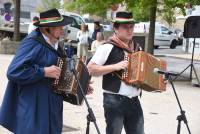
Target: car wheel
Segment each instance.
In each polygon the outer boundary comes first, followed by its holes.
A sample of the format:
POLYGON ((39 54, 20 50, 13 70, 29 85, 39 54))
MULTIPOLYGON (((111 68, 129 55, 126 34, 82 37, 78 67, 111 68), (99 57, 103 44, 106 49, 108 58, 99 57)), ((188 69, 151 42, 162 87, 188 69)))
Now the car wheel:
POLYGON ((158 46, 154 46, 155 49, 158 49, 160 47, 158 46))
POLYGON ((183 45, 183 39, 180 38, 178 41, 178 45, 183 45))
POLYGON ((178 41, 177 40, 173 40, 170 46, 171 49, 175 49, 178 44, 178 41))

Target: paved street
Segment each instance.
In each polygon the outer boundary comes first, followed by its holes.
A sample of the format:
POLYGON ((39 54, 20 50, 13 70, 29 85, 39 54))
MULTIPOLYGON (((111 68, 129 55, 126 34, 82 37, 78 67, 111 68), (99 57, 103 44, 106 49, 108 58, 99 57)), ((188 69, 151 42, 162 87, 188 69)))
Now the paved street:
POLYGON ((184 53, 182 49, 182 46, 177 46, 176 49, 171 49, 167 46, 161 46, 157 49, 154 49, 154 54, 156 55, 160 55, 173 54, 183 54, 184 53))
MULTIPOLYGON (((183 53, 182 46, 177 46, 177 48, 175 49, 171 49, 167 47, 163 46, 158 49, 155 49, 154 52, 155 55, 160 56, 160 58, 162 58, 167 61, 167 70, 170 71, 179 72, 183 71, 186 67, 188 67, 191 62, 191 55, 184 52, 183 53), (178 58, 173 58, 176 57, 178 58)), ((189 78, 190 72, 190 68, 192 67, 189 67, 178 79, 183 80, 185 80, 189 78)), ((195 55, 196 59, 193 63, 194 63, 195 68, 200 66, 200 53, 199 55, 195 55)))
MULTIPOLYGON (((144 91, 141 99, 141 103, 143 108, 145 120, 145 134, 176 134, 177 122, 176 117, 181 113, 179 108, 172 89, 168 83, 167 87, 167 91, 162 93, 152 93, 144 91)), ((199 128, 200 120, 200 111, 199 107, 200 97, 200 88, 193 87, 190 82, 183 81, 179 81, 175 83, 176 90, 178 94, 182 107, 186 112, 186 116, 188 120, 188 124, 191 130, 192 134, 200 134, 200 126, 199 128)), ((81 106, 74 106, 69 104, 65 102, 64 105, 64 121, 63 134, 85 134, 87 109, 85 103, 81 106)), ((87 97, 90 104, 94 112, 97 119, 97 123, 99 127, 102 134, 105 134, 105 127, 104 114, 102 106, 102 98, 101 77, 97 77, 91 78, 94 82, 93 86, 95 90, 93 94, 87 97)), ((1 66, 0 75, 0 101, 2 100, 6 84, 7 83, 6 74, 7 67, 11 60, 13 56, 11 55, 0 55, 0 68, 1 66)), ((167 60, 168 64, 168 70, 173 70, 179 72, 187 66, 191 61, 181 59, 177 59, 166 57, 161 57, 166 60, 167 60)), ((184 123, 182 123, 181 130, 181 134, 188 134, 186 127, 184 123)), ((3 128, 0 128, 0 134, 12 134, 3 128)), ((90 134, 96 134, 96 131, 94 127, 93 123, 91 123, 91 129, 90 134)), ((157 50, 162 51, 163 49, 157 50)), ((185 73, 188 74, 188 72, 185 73)))

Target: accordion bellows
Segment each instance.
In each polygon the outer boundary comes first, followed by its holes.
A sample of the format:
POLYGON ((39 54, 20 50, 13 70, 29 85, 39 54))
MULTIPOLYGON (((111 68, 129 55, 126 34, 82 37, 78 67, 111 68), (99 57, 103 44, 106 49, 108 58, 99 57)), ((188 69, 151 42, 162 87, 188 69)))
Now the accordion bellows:
POLYGON ((165 91, 166 89, 166 84, 164 81, 164 76, 154 72, 154 69, 157 68, 164 71, 166 70, 166 63, 165 61, 155 57, 152 55, 142 51, 138 51, 140 52, 133 53, 129 53, 127 54, 129 55, 125 56, 125 60, 128 60, 129 64, 128 65, 128 69, 123 72, 122 75, 121 79, 126 83, 130 85, 135 85, 140 88, 147 91, 165 91))
POLYGON ((86 94, 88 89, 90 78, 89 72, 88 72, 87 68, 83 62, 79 60, 76 61, 74 66, 77 77, 78 78, 84 94, 82 94, 82 92, 79 86, 78 87, 78 82, 77 82, 73 73, 70 69, 70 63, 69 59, 65 58, 58 58, 58 61, 57 66, 61 68, 61 74, 59 78, 60 79, 56 79, 53 81, 52 88, 55 90, 53 91, 63 96, 64 101, 68 102, 75 105, 80 105, 83 103, 84 97, 86 94))

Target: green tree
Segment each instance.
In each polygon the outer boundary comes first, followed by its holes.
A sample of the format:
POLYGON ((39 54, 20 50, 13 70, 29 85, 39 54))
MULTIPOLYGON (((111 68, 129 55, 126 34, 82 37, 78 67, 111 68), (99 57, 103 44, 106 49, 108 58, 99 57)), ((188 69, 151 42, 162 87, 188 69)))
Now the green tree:
POLYGON ((111 6, 112 5, 122 3, 126 5, 128 11, 132 11, 137 22, 138 21, 150 21, 148 44, 149 45, 145 47, 148 52, 153 54, 154 46, 154 35, 155 27, 156 15, 157 11, 159 11, 165 21, 166 21, 171 25, 174 21, 174 9, 177 7, 181 9, 184 14, 184 6, 186 2, 189 2, 196 5, 200 4, 200 0, 100 0, 102 1, 96 0, 74 0, 76 1, 70 3, 66 3, 65 8, 69 10, 72 10, 77 9, 82 13, 87 13, 99 15, 105 14, 105 13, 111 6))
POLYGON ((121 3, 124 1, 122 0, 100 0, 102 1, 96 0, 76 0, 73 2, 64 4, 65 9, 66 9, 71 11, 76 10, 80 11, 81 14, 88 13, 95 15, 98 15, 103 16, 111 6, 111 5, 121 3))
POLYGON ((166 21, 169 25, 170 26, 176 21, 175 18, 175 14, 178 7, 180 9, 182 14, 185 15, 185 7, 186 3, 191 3, 193 5, 199 5, 200 3, 200 1, 198 0, 162 0, 160 4, 164 5, 160 7, 162 7, 162 9, 158 9, 159 14, 163 17, 161 18, 166 21))
POLYGON ((138 22, 144 22, 149 21, 149 14, 150 16, 149 11, 147 8, 146 3, 145 5, 146 1, 144 0, 142 0, 138 2, 139 3, 135 5, 137 6, 131 7, 130 8, 130 9, 133 13, 135 21, 138 22))
POLYGON ((161 14, 163 20, 164 20, 168 23, 169 27, 171 27, 173 23, 177 22, 176 21, 175 16, 175 9, 165 8, 165 10, 163 10, 164 12, 165 13, 161 14))
POLYGON ((65 7, 69 10, 78 9, 82 12, 80 13, 89 13, 98 15, 107 11, 112 5, 122 3, 126 5, 127 9, 127 11, 132 11, 135 19, 137 21, 145 21, 152 20, 150 25, 151 26, 150 29, 148 46, 146 46, 146 50, 151 53, 153 53, 153 46, 154 40, 151 38, 154 38, 155 16, 157 3, 156 0, 116 0, 104 0, 100 1, 94 0, 76 0, 76 1, 69 4, 68 2, 65 7), (150 19, 149 17, 154 17, 154 18, 150 19))
POLYGON ((42 0, 42 4, 37 7, 37 11, 40 12, 54 8, 60 9, 61 7, 60 0, 42 0))

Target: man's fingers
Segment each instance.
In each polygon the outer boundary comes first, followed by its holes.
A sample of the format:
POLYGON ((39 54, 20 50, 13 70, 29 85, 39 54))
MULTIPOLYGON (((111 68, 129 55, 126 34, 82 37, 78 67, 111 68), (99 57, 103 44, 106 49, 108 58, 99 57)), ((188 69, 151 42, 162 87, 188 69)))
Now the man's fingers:
POLYGON ((87 95, 92 94, 94 90, 94 88, 89 85, 87 93, 87 95))
POLYGON ((54 69, 55 67, 56 71, 60 71, 59 72, 61 71, 60 67, 55 66, 54 69))
POLYGON ((165 80, 164 83, 167 84, 168 82, 168 80, 165 80))

